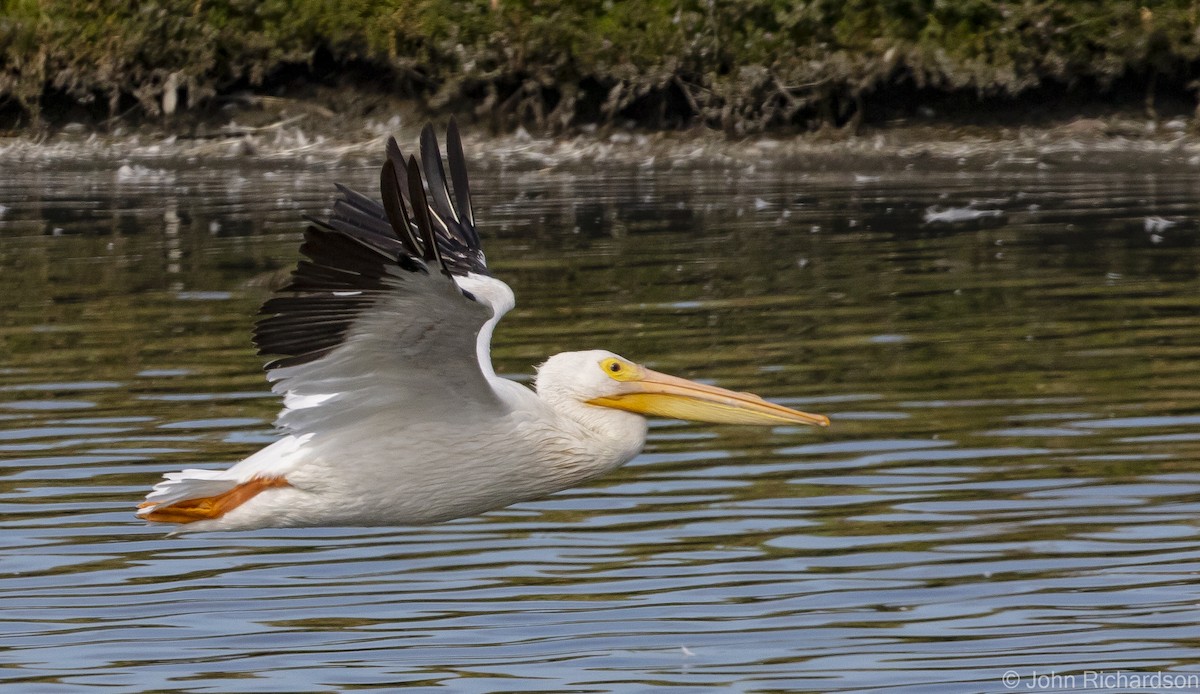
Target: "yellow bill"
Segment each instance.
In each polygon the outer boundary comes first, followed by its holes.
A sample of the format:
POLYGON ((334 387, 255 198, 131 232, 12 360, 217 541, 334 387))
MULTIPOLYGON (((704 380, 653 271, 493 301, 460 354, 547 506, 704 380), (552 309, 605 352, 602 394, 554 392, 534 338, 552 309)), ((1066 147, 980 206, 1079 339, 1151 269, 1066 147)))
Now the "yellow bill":
POLYGON ((756 395, 729 390, 672 376, 638 366, 619 379, 624 383, 620 393, 589 400, 589 404, 619 409, 641 414, 692 421, 732 424, 755 425, 803 424, 824 427, 830 424, 827 416, 802 412, 769 402, 756 395))

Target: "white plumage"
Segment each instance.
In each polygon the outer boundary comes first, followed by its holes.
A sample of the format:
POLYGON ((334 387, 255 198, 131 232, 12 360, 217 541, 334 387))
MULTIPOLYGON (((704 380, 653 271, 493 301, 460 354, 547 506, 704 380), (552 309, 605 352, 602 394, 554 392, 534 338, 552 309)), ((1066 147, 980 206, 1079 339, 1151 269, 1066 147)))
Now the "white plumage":
POLYGON ((266 366, 273 390, 283 396, 284 408, 276 422, 285 437, 226 470, 186 470, 165 475, 138 509, 146 520, 183 524, 184 530, 222 530, 270 526, 426 524, 479 513, 568 488, 617 468, 639 453, 645 441, 646 415, 746 424, 828 424, 826 417, 797 412, 756 397, 659 374, 604 350, 556 354, 539 367, 536 391, 496 375, 490 361, 490 340, 497 321, 516 304, 511 288, 488 274, 476 231, 461 143, 453 122, 447 136, 451 181, 447 182, 435 137, 428 125, 421 135, 422 164, 405 159, 392 139, 381 177, 383 205, 343 188, 330 220, 310 225, 291 284, 264 305, 255 338, 262 352, 283 355, 266 366))

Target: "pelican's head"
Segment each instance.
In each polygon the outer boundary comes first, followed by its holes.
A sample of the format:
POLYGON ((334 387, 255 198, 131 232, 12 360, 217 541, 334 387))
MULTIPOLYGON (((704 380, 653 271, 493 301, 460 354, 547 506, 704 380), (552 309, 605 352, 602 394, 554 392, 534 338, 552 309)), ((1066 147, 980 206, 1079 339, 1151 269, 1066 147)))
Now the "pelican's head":
POLYGON ((752 425, 798 424, 828 426, 830 420, 823 415, 809 414, 769 402, 756 395, 729 390, 659 373, 607 351, 593 350, 558 354, 552 357, 539 368, 538 392, 556 399, 565 397, 585 405, 615 409, 644 415, 705 422, 752 425))

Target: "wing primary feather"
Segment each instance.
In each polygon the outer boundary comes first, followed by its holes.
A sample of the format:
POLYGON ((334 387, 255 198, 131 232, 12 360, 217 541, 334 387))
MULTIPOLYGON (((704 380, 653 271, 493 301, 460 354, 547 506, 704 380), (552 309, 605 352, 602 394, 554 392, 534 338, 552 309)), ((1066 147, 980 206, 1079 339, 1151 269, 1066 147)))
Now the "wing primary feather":
POLYGON ((452 118, 448 124, 446 144, 450 173, 460 219, 464 224, 465 230, 470 237, 471 245, 478 246, 480 241, 475 225, 468 175, 459 131, 456 121, 452 118))
POLYGON ((391 228, 384 209, 381 203, 376 201, 370 201, 365 204, 360 201, 361 195, 354 191, 343 188, 341 197, 335 200, 332 211, 331 221, 338 220, 346 221, 363 230, 393 239, 395 235, 391 228))
MULTIPOLYGON (((385 148, 387 160, 391 162, 393 169, 398 181, 398 187, 403 205, 401 209, 408 215, 409 223, 409 237, 415 240, 418 248, 422 248, 419 237, 415 235, 416 229, 413 215, 407 213, 414 207, 410 192, 406 159, 401 148, 394 137, 389 137, 385 148)), ((423 250, 418 250, 413 256, 420 259, 424 254, 423 250)))
POLYGON ((459 215, 451 203, 441 156, 436 137, 431 124, 427 124, 422 131, 420 140, 421 162, 429 191, 434 203, 434 211, 445 221, 448 231, 457 235, 454 223, 459 221, 459 215))
POLYGON ((335 188, 344 198, 348 202, 360 208, 376 210, 380 208, 380 203, 357 191, 341 183, 334 182, 335 188))
POLYGON ((353 228, 357 231, 384 237, 390 240, 396 240, 395 235, 381 208, 379 217, 375 217, 369 212, 348 205, 342 200, 337 200, 334 204, 332 217, 328 220, 324 220, 310 216, 305 217, 308 221, 328 227, 338 222, 353 228))
POLYGON ((409 254, 418 257, 423 256, 421 245, 413 234, 402 196, 399 177, 393 161, 389 158, 382 166, 380 183, 383 206, 393 230, 404 245, 409 254))
POLYGON ((423 128, 421 135, 421 163, 430 202, 429 209, 430 216, 435 225, 441 255, 446 258, 448 267, 452 262, 457 265, 457 258, 466 258, 470 251, 469 235, 465 229, 451 200, 440 151, 432 126, 428 124, 423 128))
POLYGON ((394 137, 389 137, 385 148, 387 159, 392 162, 399 180, 399 186, 402 199, 407 206, 412 207, 409 190, 409 184, 407 179, 406 162, 406 158, 394 137))
POLYGON ((368 239, 363 239, 356 235, 315 224, 306 229, 303 242, 300 249, 301 253, 319 264, 328 264, 329 259, 335 259, 339 269, 346 270, 371 277, 380 277, 384 271, 380 261, 381 250, 368 239))
POLYGON ((422 183, 421 170, 415 156, 410 156, 408 163, 408 179, 410 196, 413 202, 413 211, 418 230, 423 238, 425 247, 425 254, 423 258, 427 261, 435 261, 441 268, 443 273, 449 277, 451 273, 441 256, 429 212, 429 206, 422 183))
POLYGON ((390 256, 398 254, 406 256, 410 255, 404 243, 398 239, 386 219, 380 220, 381 228, 364 227, 356 223, 355 219, 339 216, 328 220, 322 220, 311 217, 305 217, 306 220, 328 232, 338 233, 354 238, 364 245, 390 256))

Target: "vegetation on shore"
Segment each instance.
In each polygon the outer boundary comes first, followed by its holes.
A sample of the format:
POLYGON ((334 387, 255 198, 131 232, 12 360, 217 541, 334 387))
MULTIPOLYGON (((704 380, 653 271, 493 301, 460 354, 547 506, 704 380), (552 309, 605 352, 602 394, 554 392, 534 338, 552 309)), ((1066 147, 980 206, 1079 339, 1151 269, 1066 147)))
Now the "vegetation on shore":
POLYGON ((0 0, 0 107, 8 122, 35 123, 59 109, 87 109, 95 118, 203 111, 221 94, 277 87, 285 82, 347 80, 369 90, 421 99, 431 110, 473 114, 501 129, 521 124, 551 131, 630 120, 649 127, 705 126, 739 132, 852 123, 917 95, 951 94, 1005 100, 1075 88, 1101 93, 1120 84, 1142 94, 1152 110, 1156 85, 1187 93, 1200 62, 1200 0, 1163 0, 1141 4, 1117 0, 674 0, 551 2, 547 0, 262 0, 162 0, 134 3, 111 0, 0 0))

